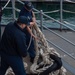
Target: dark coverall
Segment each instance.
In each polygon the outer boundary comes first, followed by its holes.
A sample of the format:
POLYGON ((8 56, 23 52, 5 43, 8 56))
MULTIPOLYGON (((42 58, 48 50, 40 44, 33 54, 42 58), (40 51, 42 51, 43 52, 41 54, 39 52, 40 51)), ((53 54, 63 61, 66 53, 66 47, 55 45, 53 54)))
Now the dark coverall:
MULTIPOLYGON (((61 58, 60 58, 56 56, 51 54, 50 57, 54 60, 54 64, 46 70, 43 72, 38 75, 46 75, 47 75, 53 71, 58 70, 60 67, 61 69, 62 63, 61 58)), ((30 12, 25 9, 25 7, 23 7, 20 12, 19 15, 20 16, 24 16, 28 17, 29 21, 32 22, 32 16, 33 18, 32 11, 30 11, 30 12)), ((32 41, 28 51, 29 51, 29 54, 31 58, 34 58, 35 56, 35 52, 33 38, 32 41)), ((26 44, 28 47, 30 39, 31 35, 29 33, 25 28, 24 30, 25 35, 26 33, 26 44)), ((39 74, 26 74, 29 75, 37 75, 39 74)))
MULTIPOLYGON (((26 37, 25 34, 21 28, 15 23, 14 24, 10 23, 6 26, 6 27, 1 40, 0 47, 0 52, 1 60, 0 71, 0 75, 4 75, 9 66, 12 67, 13 71, 14 71, 15 75, 38 75, 36 74, 26 74, 23 63, 22 58, 23 56, 24 58, 27 54, 26 38, 24 37, 26 37)), ((54 55, 50 55, 50 57, 54 60, 54 64, 46 70, 39 75, 47 75, 51 72, 59 69, 59 67, 60 69, 62 65, 61 58, 58 57, 54 55)))
MULTIPOLYGON (((20 12, 19 15, 20 16, 24 16, 28 17, 30 23, 31 21, 32 23, 32 16, 33 18, 32 11, 28 11, 24 8, 26 7, 23 7, 20 12)), ((34 56, 35 58, 35 53, 34 44, 33 37, 29 48, 28 50, 29 54, 29 55, 32 60, 31 62, 33 62, 34 56)), ((24 32, 26 35, 26 44, 28 47, 30 40, 31 36, 27 30, 25 29, 24 28, 24 32)))
POLYGON ((15 74, 16 75, 26 75, 26 74, 23 63, 22 58, 23 56, 24 58, 27 54, 26 38, 26 36, 22 29, 18 26, 16 22, 12 23, 9 23, 6 27, 3 34, 0 44, 0 52, 1 60, 0 71, 0 75, 5 75, 5 73, 9 66, 12 68, 15 74))

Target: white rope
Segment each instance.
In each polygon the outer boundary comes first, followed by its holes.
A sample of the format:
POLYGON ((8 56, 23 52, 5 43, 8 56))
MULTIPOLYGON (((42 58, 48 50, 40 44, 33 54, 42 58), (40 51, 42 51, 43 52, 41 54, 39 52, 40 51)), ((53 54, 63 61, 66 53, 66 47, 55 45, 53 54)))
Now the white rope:
POLYGON ((74 1, 66 0, 66 1, 71 3, 75 3, 74 1))
MULTIPOLYGON (((39 40, 35 40, 35 44, 36 48, 35 46, 36 53, 36 57, 35 55, 34 63, 30 66, 30 69, 31 73, 35 74, 39 74, 38 75, 42 72, 49 68, 53 63, 53 61, 54 60, 50 59, 50 54, 53 54, 59 56, 59 55, 55 50, 54 48, 49 47, 45 37, 38 27, 38 26, 35 25, 34 30, 35 28, 34 32, 36 36, 37 35, 40 39, 39 40), (38 64, 37 64, 39 57, 40 54, 42 57, 42 62, 38 64), (36 68, 38 68, 42 65, 44 65, 42 68, 38 69, 36 68), (48 66, 44 66, 47 64, 50 64, 48 66), (37 33, 37 34, 36 35, 36 33, 37 33), (39 43, 39 41, 40 41, 40 42, 39 43), (48 58, 48 56, 49 56, 49 57, 48 58)), ((61 69, 63 68, 59 69, 58 71, 51 72, 50 75, 60 75, 58 74, 62 75, 66 75, 66 71, 63 70, 66 68, 61 69), (55 72, 55 73, 54 74, 54 72, 55 72)), ((8 69, 8 71, 7 75, 9 74, 10 75, 14 75, 13 72, 13 71, 8 69)))
POLYGON ((8 0, 8 2, 4 5, 6 6, 2 7, 2 10, 4 10, 7 6, 9 4, 10 0, 8 0))
POLYGON ((64 12, 71 13, 75 14, 75 12, 70 11, 66 10, 63 10, 64 12))
MULTIPOLYGON (((31 35, 28 47, 27 46, 27 50, 28 50, 31 44, 32 40, 32 35, 31 35)), ((32 31, 32 26, 31 29, 32 31)))
MULTIPOLYGON (((31 66, 30 69, 31 73, 35 74, 33 73, 38 74, 39 74, 47 69, 53 64, 53 60, 51 59, 49 59, 50 54, 54 54, 55 55, 60 56, 55 50, 54 48, 49 47, 48 43, 47 42, 45 37, 36 24, 34 28, 35 29, 37 34, 36 34, 40 39, 38 43, 41 43, 39 44, 41 45, 37 44, 39 48, 37 48, 36 55, 35 60, 34 58, 34 62, 31 66), (37 65, 38 60, 39 56, 39 53, 42 57, 42 62, 40 63, 37 65), (43 65, 44 65, 42 68, 38 69, 36 69, 40 67, 40 64, 43 65), (47 66, 45 66, 46 64, 50 64, 47 66)), ((62 71, 61 75, 64 75, 62 74, 63 72, 63 71, 62 69, 61 73, 62 71)), ((60 73, 58 71, 58 74, 57 75, 60 73)), ((54 75, 56 74, 51 73, 54 75)), ((57 73, 57 72, 56 71, 56 73, 57 73)))
MULTIPOLYGON (((30 68, 31 72, 34 73, 39 74, 44 71, 52 65, 53 61, 50 59, 49 58, 49 54, 51 53, 55 54, 59 56, 57 52, 52 48, 51 49, 48 45, 48 42, 47 42, 45 37, 41 31, 40 30, 38 26, 36 24, 35 27, 34 27, 37 34, 36 35, 40 38, 39 40, 40 42, 37 41, 37 39, 35 45, 36 43, 36 56, 34 60, 34 62, 30 68), (37 64, 37 60, 38 62, 39 55, 41 55, 43 60, 38 66, 37 64), (43 68, 37 70, 38 67, 39 69, 40 64, 41 64, 45 65, 43 66, 43 68), (49 64, 49 66, 45 66, 47 64, 49 64), (39 45, 39 43, 40 43, 40 44, 39 45)), ((31 43, 31 39, 28 47, 28 50, 31 43)), ((65 71, 62 70, 59 72, 63 72, 60 74, 63 75, 62 73, 65 71)), ((52 73, 51 75, 56 75, 52 73)), ((21 0, 17 0, 19 1, 21 0)), ((58 73, 56 74, 58 75, 58 73)))
POLYGON ((75 25, 70 23, 66 21, 63 21, 64 23, 69 25, 75 27, 75 25))
POLYGON ((46 13, 52 13, 59 12, 59 10, 55 10, 53 11, 43 12, 46 13))

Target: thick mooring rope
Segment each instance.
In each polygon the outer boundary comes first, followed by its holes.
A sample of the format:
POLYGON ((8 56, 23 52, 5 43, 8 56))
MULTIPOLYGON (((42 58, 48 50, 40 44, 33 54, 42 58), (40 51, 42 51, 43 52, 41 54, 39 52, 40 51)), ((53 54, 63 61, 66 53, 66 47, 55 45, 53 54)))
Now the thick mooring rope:
MULTIPOLYGON (((53 61, 50 57, 50 54, 52 54, 56 56, 60 57, 59 53, 57 53, 55 49, 51 47, 49 47, 48 42, 47 42, 45 37, 43 33, 41 31, 37 25, 34 25, 33 32, 38 38, 39 36, 39 40, 35 40, 35 44, 36 56, 34 60, 34 62, 30 67, 30 72, 33 74, 38 74, 38 75, 43 72, 47 69, 53 65, 53 61), (42 59, 42 60, 39 64, 38 62, 40 59, 40 55, 42 59), (41 68, 39 68, 41 64, 42 65, 44 66, 41 68), (45 65, 48 64, 47 66, 45 65)), ((62 67, 58 70, 50 73, 49 75, 66 75, 66 71, 64 67, 62 67)), ((11 69, 8 69, 8 72, 7 70, 6 75, 12 75, 10 74, 14 75, 14 74, 11 69)), ((27 65, 24 61, 25 66, 24 64, 25 68, 26 70, 27 65)))
MULTIPOLYGON (((35 29, 34 32, 36 36, 39 37, 39 40, 38 41, 36 39, 35 42, 36 42, 36 46, 35 47, 36 47, 36 57, 35 56, 34 62, 30 68, 30 70, 32 73, 35 73, 38 74, 46 70, 48 68, 53 64, 53 60, 52 60, 49 58, 50 54, 53 54, 60 57, 60 55, 56 51, 54 48, 49 47, 48 42, 46 41, 46 39, 43 33, 41 31, 37 25, 34 25, 34 28, 35 29), (42 56, 42 62, 39 65, 37 63, 39 59, 40 54, 42 56), (37 69, 40 65, 45 65, 41 69, 37 69), (48 66, 45 66, 46 64, 50 64, 48 66)), ((62 71, 61 71, 61 75, 66 75, 65 72, 63 69, 61 69, 62 71), (64 74, 63 73, 64 73, 64 74)), ((55 72, 55 74, 53 74, 54 72, 53 73, 51 73, 51 75, 58 75, 60 72, 57 71, 57 72, 55 72), (57 74, 57 73, 59 73, 57 74)))

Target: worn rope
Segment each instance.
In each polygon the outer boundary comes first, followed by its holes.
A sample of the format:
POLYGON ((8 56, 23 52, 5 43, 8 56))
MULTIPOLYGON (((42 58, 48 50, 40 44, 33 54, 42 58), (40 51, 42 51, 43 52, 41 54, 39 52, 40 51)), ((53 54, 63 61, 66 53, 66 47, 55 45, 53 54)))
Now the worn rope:
MULTIPOLYGON (((30 71, 32 74, 38 74, 39 75, 42 72, 44 71, 47 69, 53 64, 53 60, 52 59, 50 59, 50 54, 53 54, 56 55, 60 57, 59 53, 56 52, 56 50, 53 48, 52 47, 49 47, 48 42, 46 41, 46 39, 44 35, 41 31, 37 25, 34 25, 33 31, 35 36, 36 35, 37 37, 39 37, 39 40, 35 40, 35 50, 36 50, 36 55, 33 64, 30 66, 30 71), (39 64, 37 64, 38 63, 38 61, 41 54, 42 60, 39 64), (43 67, 42 68, 39 68, 40 67, 40 65, 43 65, 43 67), (48 64, 47 67, 46 64, 48 64), (39 69, 38 69, 39 68, 39 69)), ((66 75, 66 71, 64 67, 61 67, 62 68, 56 71, 52 72, 49 75, 66 75)), ((8 69, 7 74, 4 75, 8 75, 8 74, 11 75, 11 74, 14 75, 13 72, 11 71, 11 69, 8 69)), ((27 66, 27 63, 25 63, 24 61, 25 65, 24 65, 25 66, 25 70, 27 66)))
MULTIPOLYGON (((41 39, 37 40, 39 41, 35 40, 37 46, 36 51, 36 56, 34 60, 34 62, 30 68, 30 70, 33 74, 36 73, 34 74, 39 74, 47 69, 53 64, 53 60, 49 59, 49 55, 52 54, 56 55, 60 57, 60 55, 56 52, 54 48, 49 47, 48 43, 47 42, 45 37, 37 25, 34 25, 34 27, 35 31, 34 31, 36 36, 37 36, 41 39), (37 63, 39 59, 39 55, 41 55, 43 59, 41 63, 39 64, 37 64, 37 63), (40 65, 44 65, 43 68, 39 69, 37 69, 40 65), (50 64, 47 66, 45 66, 46 64, 50 64)), ((59 70, 61 70, 61 71, 61 75, 67 75, 65 73, 67 71, 64 71, 64 68, 59 70), (64 73, 64 74, 63 74, 63 73, 64 73)), ((54 74, 54 72, 49 75, 58 75, 60 72, 60 71, 58 72, 57 70, 54 74)), ((35 47, 36 47, 36 46, 35 45, 35 47)))

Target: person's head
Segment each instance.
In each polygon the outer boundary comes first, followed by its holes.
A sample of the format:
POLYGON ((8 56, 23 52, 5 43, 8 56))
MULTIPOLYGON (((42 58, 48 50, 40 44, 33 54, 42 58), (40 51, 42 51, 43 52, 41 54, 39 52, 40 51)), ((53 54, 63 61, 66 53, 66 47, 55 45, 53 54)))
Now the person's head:
POLYGON ((29 1, 25 1, 24 4, 25 9, 28 11, 32 11, 33 7, 32 3, 29 1))
POLYGON ((20 16, 17 21, 18 25, 23 29, 30 24, 30 23, 27 17, 23 16, 20 16))

